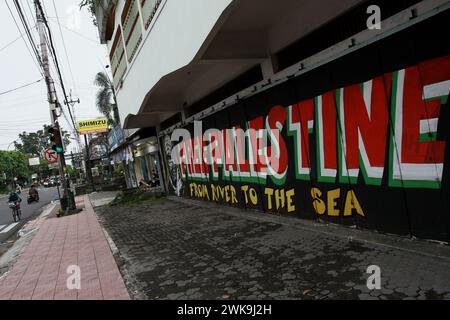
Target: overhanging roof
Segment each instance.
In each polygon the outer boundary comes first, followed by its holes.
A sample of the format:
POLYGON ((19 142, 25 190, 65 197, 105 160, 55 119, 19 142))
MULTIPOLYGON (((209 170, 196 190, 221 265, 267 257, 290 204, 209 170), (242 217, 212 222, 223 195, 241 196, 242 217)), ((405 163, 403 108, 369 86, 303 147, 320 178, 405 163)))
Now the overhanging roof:
POLYGON ((150 123, 156 126, 160 121, 161 116, 168 116, 180 111, 184 106, 192 104, 270 57, 275 53, 346 11, 363 0, 344 0, 340 1, 326 0, 321 1, 305 0, 288 0, 272 1, 250 0, 234 1, 224 12, 193 60, 186 66, 161 78, 159 82, 150 90, 143 101, 138 114, 143 119, 128 119, 125 126, 130 128, 141 123, 150 123))

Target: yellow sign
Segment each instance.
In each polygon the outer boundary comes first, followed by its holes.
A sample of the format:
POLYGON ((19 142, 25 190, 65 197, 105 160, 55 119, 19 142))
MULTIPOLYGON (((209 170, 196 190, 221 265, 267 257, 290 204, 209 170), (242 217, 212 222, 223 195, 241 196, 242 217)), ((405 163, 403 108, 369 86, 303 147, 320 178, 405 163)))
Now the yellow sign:
POLYGON ((108 122, 106 118, 99 118, 97 119, 86 120, 80 121, 78 123, 78 133, 82 135, 90 133, 107 132, 108 132, 108 122))

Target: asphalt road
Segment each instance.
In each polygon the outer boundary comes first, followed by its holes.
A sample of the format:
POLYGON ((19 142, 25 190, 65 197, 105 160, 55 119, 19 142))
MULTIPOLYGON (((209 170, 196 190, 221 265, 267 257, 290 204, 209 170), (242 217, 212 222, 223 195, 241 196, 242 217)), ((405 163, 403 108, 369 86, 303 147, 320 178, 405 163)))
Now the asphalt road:
POLYGON ((8 196, 0 196, 0 243, 6 241, 11 235, 22 227, 31 217, 34 213, 52 201, 57 199, 57 191, 56 187, 54 188, 39 188, 40 201, 38 203, 34 202, 30 204, 27 204, 27 200, 28 192, 22 192, 21 196, 23 200, 21 204, 22 214, 20 223, 14 223, 11 210, 8 206, 8 196))

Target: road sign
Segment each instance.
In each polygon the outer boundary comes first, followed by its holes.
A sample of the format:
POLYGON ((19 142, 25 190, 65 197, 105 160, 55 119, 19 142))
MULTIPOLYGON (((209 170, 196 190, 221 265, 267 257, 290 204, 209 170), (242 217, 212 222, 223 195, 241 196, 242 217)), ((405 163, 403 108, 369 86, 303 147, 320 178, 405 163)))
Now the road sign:
POLYGON ((40 158, 38 157, 34 158, 30 158, 29 161, 29 165, 32 166, 36 166, 40 164, 40 158))
POLYGON ((46 149, 44 153, 44 156, 48 163, 52 164, 57 162, 59 157, 59 156, 56 150, 50 149, 46 149))
POLYGON ((50 163, 48 166, 49 169, 57 169, 59 168, 59 164, 57 163, 50 163))

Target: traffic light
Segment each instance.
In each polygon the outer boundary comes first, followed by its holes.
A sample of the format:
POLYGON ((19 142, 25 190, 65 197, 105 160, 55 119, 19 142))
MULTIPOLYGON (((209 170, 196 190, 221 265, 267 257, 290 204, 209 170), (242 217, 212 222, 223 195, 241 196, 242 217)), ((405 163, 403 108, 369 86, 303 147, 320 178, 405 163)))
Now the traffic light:
POLYGON ((59 154, 63 154, 64 150, 63 151, 63 146, 61 137, 60 132, 58 129, 54 127, 50 127, 48 130, 48 132, 50 135, 50 140, 52 144, 52 149, 56 151, 59 154))

